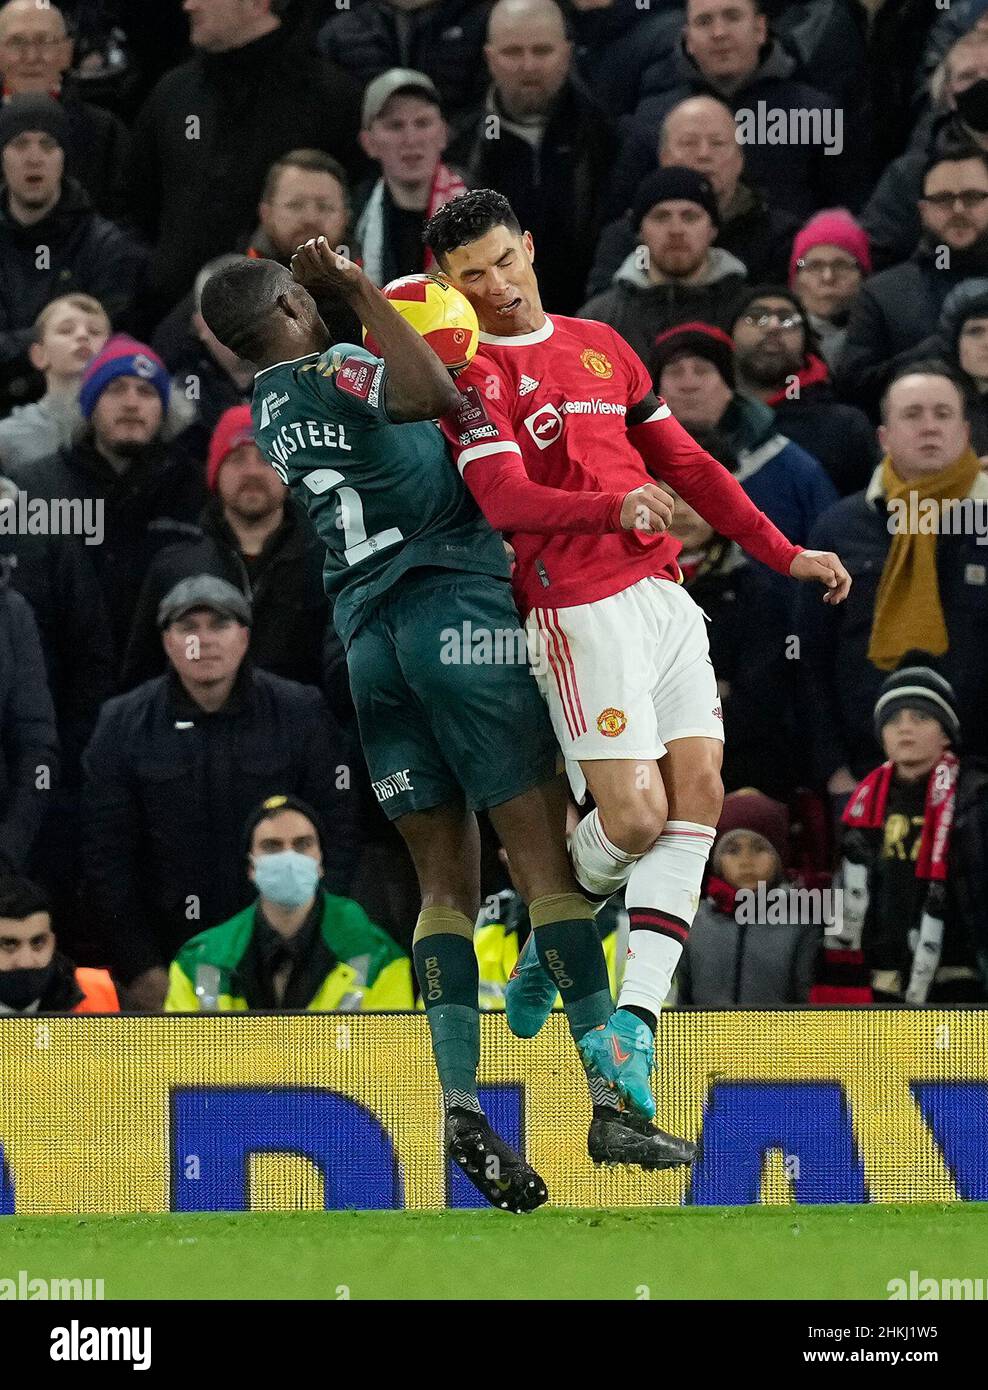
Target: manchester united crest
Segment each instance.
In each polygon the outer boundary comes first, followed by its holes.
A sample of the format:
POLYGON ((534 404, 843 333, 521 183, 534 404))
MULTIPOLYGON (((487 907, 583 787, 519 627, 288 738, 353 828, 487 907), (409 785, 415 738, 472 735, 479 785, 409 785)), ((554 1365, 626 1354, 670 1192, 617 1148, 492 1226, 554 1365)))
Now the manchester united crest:
POLYGON ((627 720, 624 711, 611 707, 607 707, 597 717, 597 729, 605 737, 615 737, 624 732, 627 726, 627 720))
POLYGON ((583 366, 597 377, 603 379, 608 379, 613 376, 613 365, 602 351, 592 348, 587 348, 581 354, 580 359, 583 366))

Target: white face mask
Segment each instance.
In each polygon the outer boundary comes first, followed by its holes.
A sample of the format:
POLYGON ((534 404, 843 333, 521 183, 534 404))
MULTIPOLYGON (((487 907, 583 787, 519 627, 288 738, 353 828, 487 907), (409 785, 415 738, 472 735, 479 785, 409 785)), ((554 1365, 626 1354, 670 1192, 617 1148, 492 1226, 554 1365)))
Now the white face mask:
POLYGON ((255 883, 261 896, 283 907, 290 908, 298 907, 309 901, 314 895, 321 878, 321 866, 319 862, 307 855, 291 849, 254 858, 255 883))

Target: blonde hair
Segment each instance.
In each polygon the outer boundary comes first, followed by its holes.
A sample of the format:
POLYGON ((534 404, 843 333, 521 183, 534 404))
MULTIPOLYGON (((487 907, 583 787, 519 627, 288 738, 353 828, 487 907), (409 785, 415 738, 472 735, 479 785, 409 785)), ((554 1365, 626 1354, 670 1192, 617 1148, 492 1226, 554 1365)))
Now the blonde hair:
POLYGON ((40 343, 52 319, 62 307, 69 306, 82 312, 101 317, 104 321, 109 332, 111 326, 109 318, 103 306, 95 297, 79 292, 74 292, 56 298, 46 305, 34 322, 34 341, 40 343))

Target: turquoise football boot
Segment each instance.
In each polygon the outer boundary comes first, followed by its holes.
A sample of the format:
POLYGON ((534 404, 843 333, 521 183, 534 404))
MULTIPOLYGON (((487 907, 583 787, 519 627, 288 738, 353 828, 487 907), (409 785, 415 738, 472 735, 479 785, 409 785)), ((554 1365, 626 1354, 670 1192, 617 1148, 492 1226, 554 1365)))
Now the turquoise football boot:
POLYGON ((654 1038, 647 1024, 626 1010, 617 1009, 606 1023, 591 1030, 577 1043, 586 1070, 591 1078, 599 1078, 637 1114, 649 1121, 655 1116, 656 1108, 650 1082, 654 1056, 654 1038))
POLYGON ((550 1015, 557 996, 557 987, 539 961, 535 945, 534 932, 530 933, 505 986, 504 996, 505 1010, 509 1028, 515 1036, 528 1039, 536 1036, 550 1015))

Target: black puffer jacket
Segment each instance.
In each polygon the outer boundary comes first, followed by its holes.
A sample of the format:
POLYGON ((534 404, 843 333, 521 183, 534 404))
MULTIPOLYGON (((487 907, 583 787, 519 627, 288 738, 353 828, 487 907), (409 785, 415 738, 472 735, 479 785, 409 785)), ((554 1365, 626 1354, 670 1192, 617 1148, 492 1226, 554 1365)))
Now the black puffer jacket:
POLYGON ((199 537, 164 548, 154 558, 141 591, 123 667, 121 686, 127 689, 162 672, 166 664, 155 617, 161 600, 182 578, 205 573, 225 579, 243 591, 252 603, 251 658, 256 667, 305 684, 322 685, 324 635, 330 611, 322 580, 323 547, 303 512, 289 498, 283 524, 270 538, 248 573, 235 536, 224 519, 221 504, 213 497, 201 513, 199 537))
POLYGON ((0 573, 0 871, 23 871, 59 773, 54 707, 47 683, 43 653, 35 620, 28 602, 8 584, 6 573, 0 573), (47 787, 44 783, 44 769, 48 769, 47 787))

